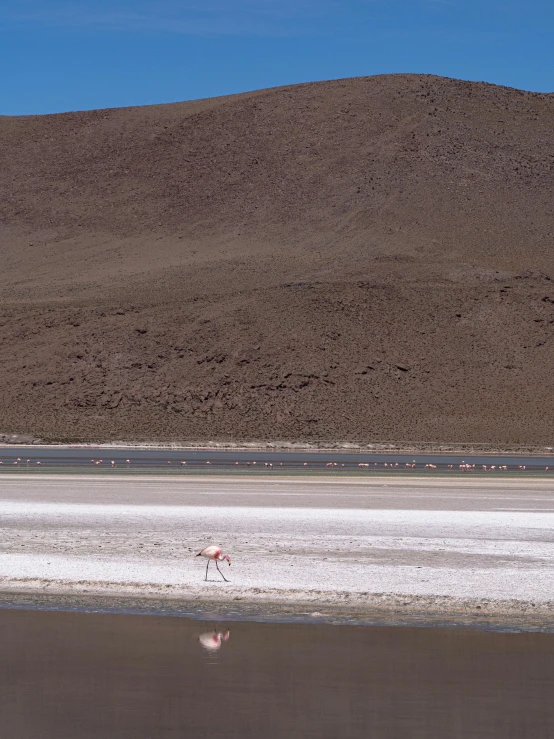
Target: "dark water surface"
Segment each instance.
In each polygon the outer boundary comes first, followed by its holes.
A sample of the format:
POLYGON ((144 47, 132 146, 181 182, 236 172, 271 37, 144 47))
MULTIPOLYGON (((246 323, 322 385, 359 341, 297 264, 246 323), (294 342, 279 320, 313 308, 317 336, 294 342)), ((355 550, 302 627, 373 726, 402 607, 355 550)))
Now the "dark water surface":
POLYGON ((524 453, 503 454, 467 452, 456 453, 364 451, 353 452, 339 451, 230 450, 104 447, 30 446, 8 445, 0 447, 1 472, 38 472, 59 471, 96 473, 101 472, 123 473, 152 471, 169 473, 206 472, 267 472, 322 471, 331 474, 353 471, 368 473, 376 471, 383 472, 445 471, 460 472, 459 465, 465 463, 476 466, 475 471, 482 472, 482 466, 486 465, 489 475, 503 475, 498 466, 507 466, 509 472, 525 473, 540 472, 546 477, 554 477, 554 454, 546 453, 541 455, 524 453), (274 466, 269 471, 266 466, 269 462, 274 466), (434 469, 427 469, 425 465, 433 465, 434 469), (368 465, 360 469, 359 464, 368 465))
POLYGON ((8 739, 163 739, 167 737, 201 737, 357 739, 540 739, 554 736, 554 635, 535 633, 513 634, 445 629, 388 627, 365 627, 235 622, 214 627, 214 623, 167 617, 0 610, 0 734, 8 739))

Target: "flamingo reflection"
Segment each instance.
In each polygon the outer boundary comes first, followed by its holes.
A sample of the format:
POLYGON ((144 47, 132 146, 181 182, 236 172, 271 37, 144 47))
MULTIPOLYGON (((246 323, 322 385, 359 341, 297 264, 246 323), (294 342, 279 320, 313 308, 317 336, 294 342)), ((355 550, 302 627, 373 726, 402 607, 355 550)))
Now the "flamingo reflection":
POLYGON ((201 634, 198 639, 202 647, 206 650, 212 652, 219 650, 223 642, 228 642, 230 635, 230 630, 224 633, 215 631, 201 634))

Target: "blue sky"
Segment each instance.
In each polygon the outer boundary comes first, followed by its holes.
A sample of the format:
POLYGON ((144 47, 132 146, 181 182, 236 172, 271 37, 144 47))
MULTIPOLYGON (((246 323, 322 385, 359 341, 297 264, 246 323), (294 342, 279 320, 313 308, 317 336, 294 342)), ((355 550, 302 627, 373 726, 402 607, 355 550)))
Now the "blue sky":
POLYGON ((537 91, 554 91, 554 0, 318 0, 0 0, 0 61, 2 72, 0 91, 0 114, 24 114, 168 102, 225 94, 306 81, 397 72, 432 73, 466 79, 481 80, 537 91))

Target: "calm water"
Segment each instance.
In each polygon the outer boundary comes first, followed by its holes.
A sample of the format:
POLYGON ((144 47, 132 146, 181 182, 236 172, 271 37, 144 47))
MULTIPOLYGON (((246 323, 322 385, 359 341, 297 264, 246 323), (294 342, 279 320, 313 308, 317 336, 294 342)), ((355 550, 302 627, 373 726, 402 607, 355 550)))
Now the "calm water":
MULTIPOLYGON (((483 465, 508 465, 510 472, 523 472, 518 468, 524 465, 527 473, 534 471, 543 472, 549 467, 545 477, 554 477, 554 458, 551 452, 543 455, 515 454, 502 455, 470 453, 408 453, 325 451, 248 451, 151 449, 137 448, 76 448, 56 446, 29 446, 9 445, 0 447, 0 463, 3 472, 42 473, 61 470, 91 473, 102 472, 122 473, 148 471, 182 473, 203 471, 212 473, 218 470, 228 472, 283 472, 320 470, 332 475, 354 470, 367 474, 375 470, 393 472, 392 463, 398 462, 397 472, 424 472, 426 464, 435 464, 437 469, 448 470, 448 464, 457 468, 461 462, 476 464, 478 473, 483 465), (416 467, 405 469, 404 464, 416 461, 416 467), (359 470, 359 463, 369 464, 372 468, 359 470), (337 462, 338 468, 326 468, 328 462, 337 462), (264 461, 275 465, 271 471, 264 467, 264 461)), ((505 473, 497 469, 487 474, 501 475, 505 473)))
POLYGON ((145 739, 223 737, 350 739, 540 739, 554 736, 554 634, 509 634, 417 628, 354 627, 291 624, 219 623, 215 635, 213 623, 165 617, 0 610, 0 734, 8 739, 145 739))

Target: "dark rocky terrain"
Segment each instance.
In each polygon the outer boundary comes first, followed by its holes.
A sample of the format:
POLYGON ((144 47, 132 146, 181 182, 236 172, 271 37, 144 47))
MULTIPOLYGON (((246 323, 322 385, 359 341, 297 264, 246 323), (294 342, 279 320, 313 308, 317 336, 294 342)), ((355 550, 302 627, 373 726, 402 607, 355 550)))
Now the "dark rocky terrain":
POLYGON ((554 435, 554 96, 430 76, 392 75, 295 86, 188 103, 31 117, 0 117, 0 431, 64 439, 263 439, 473 442, 492 444, 550 444, 554 435))

